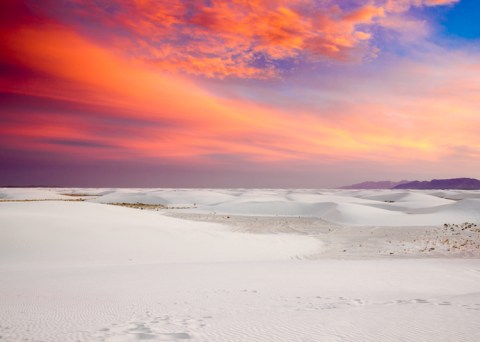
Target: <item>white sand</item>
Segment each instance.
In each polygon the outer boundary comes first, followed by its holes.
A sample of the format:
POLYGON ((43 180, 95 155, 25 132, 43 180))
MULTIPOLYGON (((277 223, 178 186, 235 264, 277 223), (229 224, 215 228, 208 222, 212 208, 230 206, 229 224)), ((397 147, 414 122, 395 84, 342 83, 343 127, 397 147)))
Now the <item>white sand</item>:
POLYGON ((283 190, 93 189, 0 189, 0 241, 0 341, 368 341, 480 341, 480 229, 473 225, 450 225, 444 228, 443 223, 480 222, 480 192, 464 191, 283 190), (142 210, 103 204, 125 202, 167 205, 170 209, 142 210))
POLYGON ((187 212, 210 214, 216 214, 274 216, 295 216, 318 217, 332 223, 352 225, 404 226, 437 225, 445 223, 480 222, 480 191, 442 191, 376 190, 266 190, 212 189, 208 190, 188 189, 112 189, 106 194, 90 200, 101 203, 118 203, 125 202, 134 203, 163 204, 187 212))

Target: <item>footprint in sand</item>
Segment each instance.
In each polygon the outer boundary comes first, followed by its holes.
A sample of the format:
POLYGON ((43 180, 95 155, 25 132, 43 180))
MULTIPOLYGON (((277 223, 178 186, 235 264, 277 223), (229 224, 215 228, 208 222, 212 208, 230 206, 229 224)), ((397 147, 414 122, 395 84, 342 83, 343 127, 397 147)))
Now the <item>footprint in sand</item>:
POLYGON ((452 304, 452 303, 447 301, 443 301, 443 302, 438 303, 438 305, 445 306, 451 306, 452 304))
POLYGON ((464 307, 468 310, 480 311, 480 304, 475 304, 471 305, 464 305, 464 307))
POLYGON ((190 317, 186 317, 182 319, 172 319, 168 316, 159 316, 145 321, 137 320, 128 322, 121 324, 113 324, 109 327, 105 327, 98 330, 94 337, 96 341, 109 342, 119 342, 150 341, 179 341, 192 339, 192 332, 206 326, 205 319, 194 319, 190 317))
POLYGON ((415 303, 421 304, 425 304, 429 303, 429 301, 424 299, 414 299, 410 302, 415 303))

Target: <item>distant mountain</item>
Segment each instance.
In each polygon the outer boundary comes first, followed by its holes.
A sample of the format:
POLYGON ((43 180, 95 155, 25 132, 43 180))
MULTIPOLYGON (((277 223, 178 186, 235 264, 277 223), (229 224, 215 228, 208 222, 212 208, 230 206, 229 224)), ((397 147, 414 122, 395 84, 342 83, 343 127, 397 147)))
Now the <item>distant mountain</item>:
POLYGON ((415 181, 401 184, 394 187, 394 189, 432 189, 440 190, 441 189, 450 189, 473 190, 480 190, 480 180, 471 178, 456 178, 454 179, 435 179, 431 181, 415 181))
POLYGON ((399 182, 387 181, 368 181, 356 184, 346 186, 339 188, 342 189, 390 189, 395 187, 406 183, 410 183, 410 181, 404 180, 403 180, 399 182))

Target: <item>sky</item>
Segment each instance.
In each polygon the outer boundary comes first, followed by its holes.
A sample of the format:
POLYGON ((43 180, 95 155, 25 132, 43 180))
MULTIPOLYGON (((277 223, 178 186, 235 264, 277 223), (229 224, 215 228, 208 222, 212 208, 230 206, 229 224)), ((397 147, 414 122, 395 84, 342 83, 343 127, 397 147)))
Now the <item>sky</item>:
POLYGON ((3 0, 0 5, 0 185, 28 185, 102 187, 272 187, 329 188, 370 180, 421 180, 437 178, 480 177, 480 2, 476 0, 173 0, 110 0, 3 0))

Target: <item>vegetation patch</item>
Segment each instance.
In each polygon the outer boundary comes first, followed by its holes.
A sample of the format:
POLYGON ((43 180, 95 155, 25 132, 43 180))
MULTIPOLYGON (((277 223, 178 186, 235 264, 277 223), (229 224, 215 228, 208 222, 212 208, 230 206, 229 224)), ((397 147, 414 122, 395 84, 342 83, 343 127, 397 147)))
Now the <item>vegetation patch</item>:
POLYGON ((167 209, 168 207, 164 205, 160 204, 152 204, 138 203, 140 202, 134 203, 129 203, 124 202, 120 203, 109 203, 107 204, 113 205, 131 208, 139 209, 143 210, 146 209, 150 210, 167 209))
POLYGON ((115 203, 111 202, 113 203, 108 203, 106 204, 131 208, 144 210, 145 209, 149 210, 170 209, 187 209, 196 208, 196 205, 192 206, 168 206, 161 204, 149 204, 137 202, 135 203, 129 203, 123 202, 119 203, 115 203))

